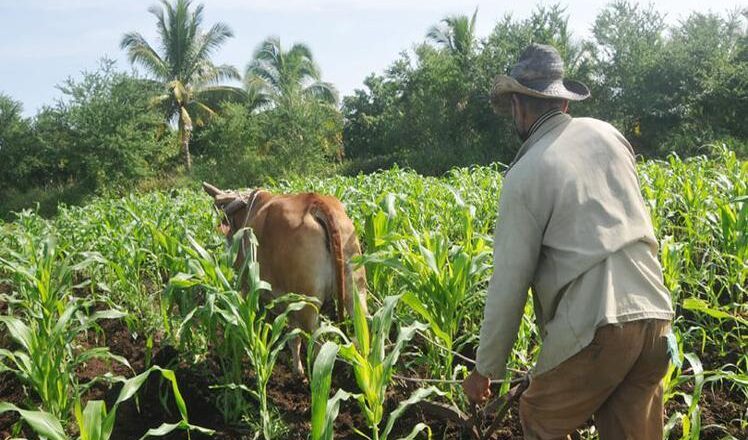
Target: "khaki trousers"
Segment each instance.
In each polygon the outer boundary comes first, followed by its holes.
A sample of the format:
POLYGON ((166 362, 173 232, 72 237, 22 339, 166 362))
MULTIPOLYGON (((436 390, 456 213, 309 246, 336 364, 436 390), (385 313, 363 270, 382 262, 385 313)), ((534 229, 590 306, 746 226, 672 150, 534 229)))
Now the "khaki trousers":
POLYGON ((532 378, 530 385, 520 399, 520 417, 526 439, 537 440, 565 439, 593 416, 601 440, 634 439, 662 439, 664 418, 662 379, 668 369, 669 357, 667 351, 666 335, 670 328, 670 321, 647 319, 616 325, 607 325, 599 328, 591 344, 552 370, 532 378))

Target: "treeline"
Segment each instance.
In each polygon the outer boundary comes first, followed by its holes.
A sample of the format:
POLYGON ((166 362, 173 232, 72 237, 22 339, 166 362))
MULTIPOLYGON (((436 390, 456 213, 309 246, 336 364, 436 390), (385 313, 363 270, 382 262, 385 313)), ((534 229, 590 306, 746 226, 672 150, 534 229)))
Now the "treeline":
POLYGON ((746 156, 748 133, 744 119, 748 112, 748 8, 720 14, 694 13, 674 26, 667 26, 662 12, 625 1, 612 2, 598 14, 589 39, 575 38, 568 29, 568 16, 562 6, 539 7, 527 18, 504 17, 486 37, 477 36, 474 28, 480 14, 450 16, 424 31, 424 40, 398 56, 383 74, 371 74, 360 89, 340 100, 334 85, 325 82, 309 48, 301 43, 285 48, 275 36, 261 42, 242 73, 232 66, 212 64, 211 56, 234 33, 223 23, 202 27, 202 6, 178 0, 149 9, 156 19, 159 42, 148 43, 137 31, 123 36, 122 48, 144 74, 126 73, 105 59, 99 69, 61 83, 62 98, 30 118, 23 117, 21 103, 0 92, 0 217, 11 211, 41 203, 43 212, 53 212, 58 201, 77 203, 87 194, 188 184, 203 179, 227 186, 249 186, 294 175, 368 172, 397 163, 427 174, 439 174, 454 166, 510 161, 519 145, 510 119, 494 116, 487 100, 494 76, 509 71, 522 49, 532 42, 552 44, 559 49, 567 64, 567 76, 589 84, 593 97, 572 107, 572 115, 604 118, 618 127, 644 157, 657 157, 674 151, 683 156, 705 152, 704 145, 721 141, 746 156))
POLYGON ((624 1, 616 1, 603 9, 593 23, 591 39, 576 40, 568 29, 568 17, 561 6, 538 7, 528 19, 518 19, 506 15, 486 38, 478 38, 475 33, 476 15, 448 17, 428 32, 426 40, 416 47, 413 54, 402 54, 383 75, 373 74, 364 80, 366 88, 344 99, 346 156, 360 163, 370 162, 368 169, 385 166, 394 161, 407 164, 425 173, 440 173, 452 166, 511 160, 518 147, 511 119, 494 116, 487 101, 493 76, 509 71, 524 48, 531 42, 551 44, 560 51, 565 61, 567 76, 584 82, 591 88, 592 98, 571 106, 572 115, 595 117, 609 121, 621 130, 643 156, 659 156, 673 151, 685 155, 701 152, 704 144, 722 139, 745 152, 748 127, 742 122, 748 113, 748 52, 746 24, 748 8, 725 15, 694 13, 674 27, 668 27, 661 12, 624 1))

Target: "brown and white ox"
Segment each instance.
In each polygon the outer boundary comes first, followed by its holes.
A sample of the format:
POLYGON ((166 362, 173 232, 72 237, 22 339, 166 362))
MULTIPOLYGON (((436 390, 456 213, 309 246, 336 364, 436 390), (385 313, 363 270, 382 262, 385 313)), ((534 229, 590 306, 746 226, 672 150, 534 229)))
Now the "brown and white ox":
MULTIPOLYGON (((331 305, 334 297, 337 301, 337 318, 342 320, 346 309, 351 316, 353 312, 353 295, 356 291, 366 312, 366 284, 365 269, 352 270, 351 257, 362 254, 353 224, 340 201, 333 197, 310 193, 282 195, 258 189, 245 193, 221 190, 207 183, 203 183, 204 190, 214 198, 215 206, 224 213, 221 229, 228 239, 243 227, 251 227, 258 241, 257 257, 260 268, 260 278, 271 285, 273 298, 288 293, 296 293, 318 299, 323 309, 325 304, 331 305)), ((318 327, 318 310, 309 306, 291 315, 290 324, 310 333, 318 327)), ((301 339, 297 337, 291 343, 294 371, 301 375, 305 374, 300 354, 301 339)), ((239 258, 245 258, 240 252, 239 258)))

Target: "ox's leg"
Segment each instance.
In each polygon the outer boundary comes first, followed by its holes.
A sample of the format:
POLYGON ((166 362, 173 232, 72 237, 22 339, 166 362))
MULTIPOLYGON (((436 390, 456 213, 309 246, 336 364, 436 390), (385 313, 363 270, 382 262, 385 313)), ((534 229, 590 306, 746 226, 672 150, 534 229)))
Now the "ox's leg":
POLYGON ((301 336, 296 336, 290 340, 292 355, 292 367, 295 374, 300 377, 305 378, 305 373, 303 364, 301 361, 301 336))
MULTIPOLYGON (((308 306, 295 313, 294 318, 297 326, 310 335, 316 330, 318 323, 318 314, 314 307, 308 306)), ((293 369, 297 375, 305 379, 304 363, 301 358, 301 346, 302 338, 299 336, 295 336, 291 341, 293 369)))

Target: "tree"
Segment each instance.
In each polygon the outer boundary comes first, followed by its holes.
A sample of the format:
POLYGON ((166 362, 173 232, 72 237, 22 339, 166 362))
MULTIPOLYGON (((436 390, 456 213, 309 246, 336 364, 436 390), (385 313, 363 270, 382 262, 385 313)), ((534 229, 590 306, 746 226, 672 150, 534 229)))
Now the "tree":
POLYGON ((477 14, 477 7, 472 16, 460 15, 455 15, 444 18, 439 25, 432 26, 427 33, 427 38, 439 47, 446 49, 454 55, 466 59, 475 51, 476 41, 475 29, 477 14))
POLYGON ((363 169, 386 166, 394 162, 412 167, 421 173, 440 174, 452 167, 479 163, 510 162, 519 146, 511 118, 494 115, 488 100, 494 77, 507 72, 516 62, 522 50, 532 42, 553 44, 565 59, 571 78, 585 80, 590 71, 591 53, 587 46, 572 41, 564 9, 557 5, 535 8, 530 18, 518 20, 506 15, 486 39, 478 39, 475 33, 476 13, 471 16, 460 15, 447 17, 428 31, 425 43, 417 45, 412 55, 402 54, 382 76, 374 75, 367 79, 364 90, 356 90, 354 96, 345 98, 343 110, 345 115, 345 145, 363 169))
POLYGON ((239 74, 234 67, 227 65, 216 65, 211 62, 211 56, 225 41, 233 36, 231 29, 224 23, 216 23, 206 31, 202 30, 203 16, 203 4, 198 5, 191 11, 191 0, 176 0, 174 4, 162 0, 160 8, 153 6, 148 11, 156 17, 161 53, 154 49, 141 34, 134 32, 125 34, 121 42, 121 47, 127 51, 130 61, 135 64, 140 64, 166 88, 166 93, 154 97, 153 104, 163 108, 169 121, 177 119, 179 137, 187 171, 191 170, 192 165, 189 144, 194 125, 202 125, 206 119, 215 114, 214 105, 227 96, 241 92, 236 88, 216 85, 224 80, 239 79, 239 74))
POLYGON ((175 144, 172 132, 164 129, 163 115, 156 109, 149 107, 149 97, 160 92, 160 86, 154 82, 117 71, 113 60, 104 59, 97 70, 83 72, 80 78, 69 78, 58 86, 63 96, 53 105, 44 107, 32 118, 21 118, 21 105, 0 94, 0 163, 11 165, 0 168, 0 216, 8 215, 2 211, 14 211, 30 207, 39 201, 42 213, 53 214, 59 202, 72 204, 81 202, 85 196, 114 188, 131 188, 139 179, 152 177, 166 168, 166 164, 178 159, 178 152, 169 146, 175 144))
MULTIPOLYGON (((745 42, 748 35, 748 8, 728 14, 725 18, 712 13, 704 14, 694 12, 671 31, 671 36, 666 47, 667 62, 660 68, 673 86, 658 109, 663 114, 671 113, 673 121, 672 130, 667 130, 668 140, 658 136, 655 141, 659 144, 689 139, 696 140, 696 147, 717 139, 731 136, 745 139, 748 135, 748 130, 743 121, 748 111, 748 90, 745 85, 748 74, 748 47, 745 42)), ((656 130, 654 134, 662 134, 663 130, 656 130)))
POLYGON ((38 148, 38 141, 33 129, 32 121, 22 116, 23 107, 21 103, 0 92, 0 163, 4 164, 0 169, 0 188, 6 189, 12 187, 25 186, 35 182, 41 184, 50 160, 44 155, 50 151, 42 151, 38 148))
POLYGON ((592 94, 597 106, 598 116, 613 123, 631 140, 635 147, 642 147, 642 140, 638 137, 642 131, 659 130, 674 123, 673 116, 669 109, 664 112, 657 110, 657 102, 665 102, 672 93, 674 84, 667 78, 665 52, 666 41, 664 34, 666 27, 663 16, 651 6, 644 8, 624 0, 619 0, 608 5, 596 18, 592 30, 597 50, 592 94))
POLYGON ((338 99, 338 93, 332 84, 321 80, 321 71, 314 61, 311 51, 306 45, 299 43, 294 44, 288 51, 283 51, 279 37, 269 37, 259 45, 246 69, 245 78, 245 86, 249 94, 257 97, 257 105, 262 106, 274 106, 291 104, 297 100, 310 98, 316 101, 336 106, 338 99))

